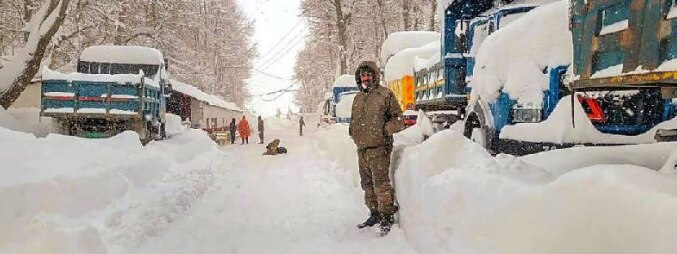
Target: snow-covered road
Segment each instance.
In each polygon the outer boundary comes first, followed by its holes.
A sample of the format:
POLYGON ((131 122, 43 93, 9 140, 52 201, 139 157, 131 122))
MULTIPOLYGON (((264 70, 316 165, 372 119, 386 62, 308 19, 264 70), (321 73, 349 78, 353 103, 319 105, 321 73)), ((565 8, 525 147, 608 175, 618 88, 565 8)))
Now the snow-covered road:
MULTIPOLYGON (((407 241, 402 230, 396 228, 385 238, 378 237, 370 230, 358 231, 355 225, 366 218, 367 213, 362 201, 362 191, 355 182, 353 173, 328 159, 319 151, 312 132, 299 138, 295 127, 273 129, 266 134, 270 138, 281 138, 283 146, 288 148, 290 154, 274 156, 262 156, 264 145, 256 144, 227 146, 222 149, 228 155, 216 175, 216 180, 201 200, 196 203, 188 214, 171 225, 156 237, 150 238, 139 247, 124 252, 147 253, 415 253, 407 241)), ((259 138, 252 138, 250 143, 256 143, 259 138)))

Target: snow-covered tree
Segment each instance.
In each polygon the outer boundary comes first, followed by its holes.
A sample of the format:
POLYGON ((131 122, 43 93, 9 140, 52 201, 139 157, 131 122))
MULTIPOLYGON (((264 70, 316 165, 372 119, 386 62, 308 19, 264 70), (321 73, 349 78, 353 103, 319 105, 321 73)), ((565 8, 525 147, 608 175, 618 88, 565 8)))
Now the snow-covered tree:
MULTIPOLYGON (((25 14, 20 17, 25 18, 30 17, 30 21, 27 23, 22 31, 28 33, 27 36, 24 32, 25 43, 6 64, 4 64, 0 70, 0 105, 6 109, 16 100, 25 89, 39 70, 47 48, 51 42, 52 38, 58 31, 66 16, 66 12, 69 4, 69 0, 46 0, 35 14, 25 14)), ((30 12, 29 6, 24 6, 23 11, 30 12)))
POLYGON ((301 89, 296 95, 296 101, 301 107, 302 112, 310 112, 315 110, 319 102, 323 99, 322 95, 330 89, 334 78, 341 74, 351 74, 362 60, 370 60, 379 61, 380 49, 382 43, 391 32, 407 30, 439 30, 438 23, 436 16, 437 0, 302 0, 301 4, 302 14, 308 21, 310 31, 304 48, 299 55, 295 67, 296 79, 300 81, 301 89))
MULTIPOLYGON (((141 45, 160 49, 169 61, 169 70, 176 78, 241 105, 249 96, 243 86, 243 80, 249 78, 252 61, 256 55, 255 44, 251 41, 253 34, 253 25, 251 20, 246 17, 235 0, 74 0, 65 2, 69 7, 60 30, 46 47, 44 56, 50 56, 47 62, 51 68, 66 71, 74 71, 78 56, 83 49, 89 46, 106 44, 121 45, 141 45)), ((0 69, 7 64, 8 59, 14 59, 18 51, 26 45, 22 29, 41 4, 34 0, 0 0, 0 69)))

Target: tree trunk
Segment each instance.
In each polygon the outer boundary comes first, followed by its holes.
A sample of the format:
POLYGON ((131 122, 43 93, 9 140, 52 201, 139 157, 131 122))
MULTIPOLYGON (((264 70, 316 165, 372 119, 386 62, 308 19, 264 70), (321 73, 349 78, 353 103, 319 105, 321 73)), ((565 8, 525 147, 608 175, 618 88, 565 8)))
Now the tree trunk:
POLYGON ((403 17, 404 27, 404 31, 409 31, 411 27, 411 21, 410 4, 410 0, 403 0, 403 6, 402 4, 403 10, 403 17))
MULTIPOLYGON (((44 16, 40 17, 35 16, 32 18, 40 18, 39 22, 34 23, 40 28, 32 30, 26 50, 29 51, 30 43, 35 35, 37 43, 35 50, 30 52, 26 58, 18 57, 16 61, 25 61, 22 65, 26 67, 17 75, 13 77, 5 77, 12 80, 8 88, 0 94, 0 104, 4 109, 8 109, 12 104, 20 95, 30 83, 32 79, 39 71, 41 62, 52 38, 59 29, 65 18, 67 9, 70 0, 49 0, 44 4, 48 4, 47 9, 44 16), (57 15, 55 21, 49 25, 44 23, 53 15, 57 15), (41 31, 47 31, 44 33, 41 31)), ((4 67, 7 68, 11 65, 22 63, 10 63, 4 67)))
POLYGON ((429 30, 431 31, 435 31, 435 18, 437 15, 438 14, 436 10, 437 10, 437 0, 431 0, 431 5, 432 15, 430 15, 429 30))
POLYGON ((340 71, 341 75, 347 73, 347 60, 346 51, 347 45, 346 32, 347 30, 346 17, 344 16, 341 4, 341 0, 334 0, 333 3, 335 8, 336 16, 336 22, 338 33, 340 57, 339 63, 340 71))

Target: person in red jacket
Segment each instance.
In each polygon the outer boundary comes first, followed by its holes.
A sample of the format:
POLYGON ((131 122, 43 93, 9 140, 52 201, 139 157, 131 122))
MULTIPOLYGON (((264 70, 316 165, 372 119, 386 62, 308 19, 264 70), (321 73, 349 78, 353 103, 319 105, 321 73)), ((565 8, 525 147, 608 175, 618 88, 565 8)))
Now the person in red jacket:
POLYGON ((238 131, 240 135, 242 142, 242 144, 248 144, 248 136, 249 138, 251 132, 249 123, 247 121, 245 116, 243 116, 241 120, 238 124, 238 131))

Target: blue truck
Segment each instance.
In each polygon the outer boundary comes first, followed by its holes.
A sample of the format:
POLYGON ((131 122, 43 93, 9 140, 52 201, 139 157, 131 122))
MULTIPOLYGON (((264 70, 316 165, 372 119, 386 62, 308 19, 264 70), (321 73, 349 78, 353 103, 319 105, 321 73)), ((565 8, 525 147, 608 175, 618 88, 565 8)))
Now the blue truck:
MULTIPOLYGON (((336 79, 332 88, 332 96, 330 104, 331 114, 335 122, 341 123, 345 123, 350 121, 349 117, 343 116, 339 116, 336 111, 336 106, 340 103, 343 96, 353 94, 358 91, 354 75, 345 74, 340 76, 336 79)), ((347 112, 343 112, 344 114, 347 112)))
POLYGON ((485 38, 507 24, 536 7, 535 5, 509 5, 499 8, 493 5, 495 1, 477 0, 459 0, 452 3, 445 11, 444 26, 441 43, 441 62, 435 65, 415 73, 415 88, 416 108, 426 111, 451 110, 457 110, 462 119, 465 115, 465 111, 472 86, 472 79, 476 53, 485 38))
MULTIPOLYGON (((474 104, 468 106, 468 114, 464 123, 464 135, 483 145, 492 152, 522 155, 552 149, 583 145, 615 145, 647 142, 645 137, 649 136, 658 141, 674 141, 677 133, 673 128, 662 129, 658 124, 666 123, 674 118, 676 109, 673 99, 677 97, 677 66, 674 61, 677 57, 677 30, 665 29, 677 25, 677 20, 672 17, 671 10, 677 17, 677 7, 674 1, 615 0, 572 0, 569 6, 560 6, 569 10, 569 27, 572 38, 571 49, 573 56, 570 63, 558 66, 547 66, 544 72, 548 77, 547 89, 543 90, 542 104, 537 107, 526 107, 510 97, 507 91, 500 90, 497 98, 492 101, 473 100, 474 104), (571 128, 567 132, 575 132, 584 126, 575 126, 575 106, 580 105, 587 121, 604 139, 592 139, 583 135, 575 139, 555 142, 551 140, 534 140, 528 136, 536 133, 524 133, 527 139, 503 135, 507 127, 537 127, 549 118, 563 98, 570 98, 571 128)), ((529 38, 537 41, 544 38, 529 38)), ((529 20, 533 23, 539 20, 529 20)))
POLYGON ((77 64, 77 72, 66 74, 48 70, 43 71, 41 94, 41 116, 56 118, 63 134, 91 138, 101 138, 113 136, 121 132, 131 130, 138 133, 142 142, 146 143, 152 140, 162 139, 166 136, 165 129, 166 98, 170 95, 171 89, 166 61, 158 49, 136 46, 93 46, 83 50, 77 64))

